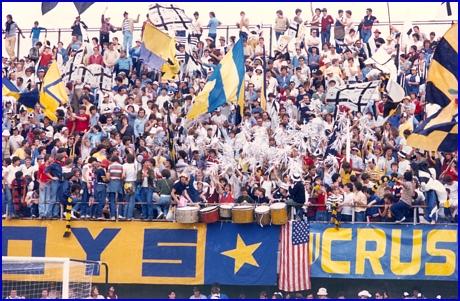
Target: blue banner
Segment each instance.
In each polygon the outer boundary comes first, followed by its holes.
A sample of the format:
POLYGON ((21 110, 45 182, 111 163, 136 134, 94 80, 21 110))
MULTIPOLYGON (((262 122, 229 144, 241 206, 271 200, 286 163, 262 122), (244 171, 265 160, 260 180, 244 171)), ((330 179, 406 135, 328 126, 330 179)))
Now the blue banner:
POLYGON ((207 236, 205 264, 205 283, 210 283, 217 282, 221 284, 236 285, 277 285, 277 258, 280 229, 278 226, 271 226, 261 227, 256 224, 246 224, 216 223, 207 225, 207 236))
POLYGON ((458 281, 457 255, 458 251, 458 232, 457 225, 442 226, 422 225, 411 225, 343 224, 338 231, 328 224, 311 223, 310 243, 311 277, 330 278, 376 279, 433 280, 458 281))

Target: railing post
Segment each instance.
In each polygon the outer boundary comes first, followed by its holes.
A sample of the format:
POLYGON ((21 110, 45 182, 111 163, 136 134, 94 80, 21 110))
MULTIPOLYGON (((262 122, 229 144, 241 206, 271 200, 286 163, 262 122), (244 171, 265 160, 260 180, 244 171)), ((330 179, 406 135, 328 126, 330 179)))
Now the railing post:
POLYGON ((273 31, 272 33, 273 29, 270 25, 270 42, 269 46, 270 50, 270 56, 273 54, 272 43, 273 31))
POLYGON ((229 27, 227 24, 226 31, 226 40, 228 43, 229 39, 229 27))
POLYGON ((61 30, 59 27, 58 32, 58 42, 62 41, 61 40, 61 30))
POLYGON ((17 47, 17 53, 16 57, 19 62, 20 54, 20 43, 21 35, 18 31, 18 35, 17 42, 18 40, 17 47))
POLYGON ((414 209, 414 218, 413 225, 416 225, 417 223, 417 218, 416 220, 418 212, 418 207, 417 207, 415 208, 414 209))
POLYGON ((353 204, 352 209, 352 224, 356 223, 355 222, 355 207, 353 204))

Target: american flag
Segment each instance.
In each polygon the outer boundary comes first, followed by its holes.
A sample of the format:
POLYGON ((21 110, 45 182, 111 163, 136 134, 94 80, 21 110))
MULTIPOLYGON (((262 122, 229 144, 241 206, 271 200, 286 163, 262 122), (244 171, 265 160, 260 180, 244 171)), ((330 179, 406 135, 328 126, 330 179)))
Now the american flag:
POLYGON ((281 290, 289 292, 301 291, 311 289, 310 274, 309 238, 310 234, 310 226, 309 222, 299 221, 291 221, 281 227, 281 246, 280 265, 279 288, 281 290))

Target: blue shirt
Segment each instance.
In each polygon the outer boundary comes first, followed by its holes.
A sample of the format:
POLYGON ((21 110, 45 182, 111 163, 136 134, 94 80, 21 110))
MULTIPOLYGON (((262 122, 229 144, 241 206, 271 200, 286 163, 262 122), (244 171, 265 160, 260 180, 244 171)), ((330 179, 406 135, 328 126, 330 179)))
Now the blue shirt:
POLYGON ((129 54, 132 58, 133 57, 139 58, 141 54, 141 47, 137 47, 139 48, 131 48, 129 52, 129 54))
POLYGON ((40 33, 43 29, 44 30, 46 34, 47 33, 47 29, 42 27, 33 27, 31 30, 32 34, 32 38, 34 39, 38 39, 40 35, 40 33))
MULTIPOLYGON (((217 27, 220 22, 219 20, 214 17, 210 19, 209 22, 208 27, 209 25, 209 34, 216 34, 217 27)), ((216 42, 215 40, 214 42, 216 42)))
POLYGON ((98 143, 101 143, 103 135, 105 135, 101 132, 97 132, 99 133, 92 133, 88 134, 88 138, 91 142, 91 148, 95 148, 98 143))
POLYGON ((132 60, 130 58, 126 57, 124 59, 120 57, 117 61, 116 64, 118 64, 119 71, 120 70, 130 70, 130 67, 132 67, 132 60))
POLYGON ((284 89, 288 86, 289 86, 290 82, 290 78, 292 78, 288 75, 287 74, 284 78, 282 75, 280 75, 276 78, 278 83, 280 87, 284 89))
POLYGON ((144 133, 145 124, 147 121, 147 119, 144 115, 144 118, 140 119, 141 118, 136 118, 134 122, 134 135, 136 138, 143 135, 144 133))
POLYGON ((60 180, 57 181, 61 181, 62 179, 62 165, 56 161, 51 164, 45 169, 45 173, 48 173, 54 177, 56 177, 60 180))

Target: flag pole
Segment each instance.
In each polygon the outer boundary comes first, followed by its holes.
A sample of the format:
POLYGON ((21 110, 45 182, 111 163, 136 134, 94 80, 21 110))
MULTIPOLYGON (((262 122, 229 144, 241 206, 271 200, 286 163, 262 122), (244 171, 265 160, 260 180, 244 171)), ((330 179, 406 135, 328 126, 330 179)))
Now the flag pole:
POLYGON ((349 118, 347 118, 347 122, 346 129, 347 127, 346 134, 347 138, 346 143, 346 162, 350 162, 351 145, 350 132, 350 122, 349 118))
POLYGON ((263 108, 264 112, 266 109, 266 102, 267 98, 266 89, 267 89, 266 82, 266 64, 267 66, 266 58, 265 45, 264 43, 263 50, 263 56, 262 60, 263 66, 263 92, 265 100, 265 104, 263 108))
POLYGON ((389 2, 387 2, 387 6, 388 16, 389 26, 390 34, 391 36, 391 22, 390 13, 389 2))

